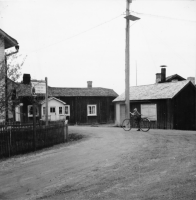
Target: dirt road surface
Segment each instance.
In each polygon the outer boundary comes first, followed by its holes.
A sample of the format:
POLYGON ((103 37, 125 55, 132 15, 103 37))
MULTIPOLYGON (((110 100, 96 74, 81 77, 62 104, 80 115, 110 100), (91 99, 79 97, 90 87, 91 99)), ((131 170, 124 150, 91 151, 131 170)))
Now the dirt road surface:
POLYGON ((133 130, 126 132, 120 128, 112 127, 95 127, 69 126, 69 132, 83 134, 87 137, 79 141, 68 144, 57 145, 51 148, 34 153, 18 156, 13 158, 0 161, 0 199, 19 200, 49 199, 86 200, 112 199, 151 200, 156 199, 163 200, 168 199, 175 200, 192 200, 196 199, 196 131, 152 130, 146 133, 133 130))

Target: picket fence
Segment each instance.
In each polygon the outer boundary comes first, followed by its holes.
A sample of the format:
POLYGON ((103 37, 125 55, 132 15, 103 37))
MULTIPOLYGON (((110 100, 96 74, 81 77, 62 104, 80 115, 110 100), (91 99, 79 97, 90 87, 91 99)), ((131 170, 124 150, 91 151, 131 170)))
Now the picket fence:
POLYGON ((60 122, 52 123, 47 126, 44 125, 36 124, 36 130, 34 135, 33 124, 10 124, 4 125, 0 124, 0 158, 10 157, 15 155, 22 154, 33 151, 52 146, 60 143, 65 142, 64 123, 62 121, 60 122))

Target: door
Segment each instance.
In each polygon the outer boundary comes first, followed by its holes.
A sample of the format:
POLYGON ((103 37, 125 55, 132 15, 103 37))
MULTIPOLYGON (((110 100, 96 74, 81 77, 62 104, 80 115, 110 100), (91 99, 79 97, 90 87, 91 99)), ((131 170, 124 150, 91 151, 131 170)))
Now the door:
POLYGON ((122 125, 123 120, 124 122, 125 116, 125 104, 121 104, 120 107, 120 125, 122 125))
POLYGON ((50 117, 51 121, 56 121, 57 120, 56 117, 56 107, 50 107, 50 117))

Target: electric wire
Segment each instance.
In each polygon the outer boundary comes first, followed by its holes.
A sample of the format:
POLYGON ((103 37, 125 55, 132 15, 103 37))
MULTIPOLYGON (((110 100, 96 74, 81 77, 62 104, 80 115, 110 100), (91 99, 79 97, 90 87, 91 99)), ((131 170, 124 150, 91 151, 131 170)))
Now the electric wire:
MULTIPOLYGON (((183 56, 178 53, 174 50, 172 45, 168 45, 167 42, 161 43, 159 42, 163 40, 160 38, 160 34, 156 34, 156 35, 152 33, 154 32, 152 32, 150 33, 154 35, 153 36, 153 38, 156 38, 156 41, 160 43, 160 45, 167 47, 165 48, 168 49, 168 47, 172 50, 174 51, 172 51, 173 55, 177 58, 178 61, 180 57, 181 61, 182 59, 182 62, 186 63, 188 66, 192 66, 191 65, 187 60, 183 58, 183 56)), ((154 58, 152 56, 152 58, 154 62, 154 58)), ((144 35, 144 31, 142 31, 143 33, 144 35)), ((147 42, 147 37, 146 40, 147 42)), ((142 24, 141 25, 142 27, 142 24)), ((149 46, 149 43, 148 44, 149 46)))
POLYGON ((144 32, 144 29, 141 23, 140 24, 141 28, 143 31, 140 32, 143 34, 145 42, 146 42, 147 46, 148 49, 153 63, 154 65, 155 68, 156 66, 156 64, 154 59, 154 55, 151 50, 150 47, 149 42, 147 38, 145 33, 147 32, 145 30, 144 32))
POLYGON ((118 18, 124 14, 121 14, 109 20, 97 25, 86 30, 78 33, 62 40, 59 40, 59 41, 43 47, 29 52, 30 53, 32 53, 43 50, 44 49, 45 49, 58 44, 62 42, 66 41, 73 38, 85 33, 86 33, 97 28, 110 22, 118 18))
POLYGON ((176 18, 165 16, 155 15, 153 14, 143 13, 132 11, 134 13, 140 15, 145 15, 153 17, 162 18, 168 19, 172 20, 183 21, 194 23, 196 23, 196 21, 192 20, 182 19, 176 18))

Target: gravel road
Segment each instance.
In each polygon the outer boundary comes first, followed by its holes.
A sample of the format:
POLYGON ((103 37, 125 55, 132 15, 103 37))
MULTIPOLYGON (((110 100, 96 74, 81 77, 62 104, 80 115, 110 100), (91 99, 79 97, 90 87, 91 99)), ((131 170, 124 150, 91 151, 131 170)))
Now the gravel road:
POLYGON ((135 200, 146 199, 158 199, 163 200, 167 199, 190 200, 196 199, 196 131, 160 130, 151 130, 146 133, 133 130, 126 132, 120 128, 112 127, 101 127, 69 126, 69 133, 76 133, 85 135, 86 137, 80 141, 57 145, 51 148, 33 153, 19 156, 4 160, 0 162, 0 199, 18 200, 49 199, 85 200, 112 199, 131 199, 135 200))

